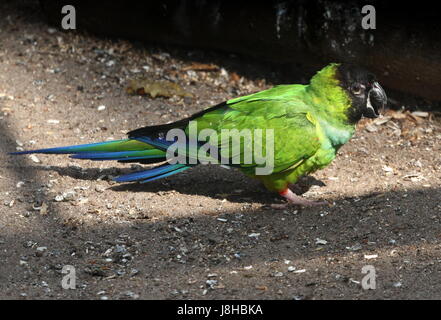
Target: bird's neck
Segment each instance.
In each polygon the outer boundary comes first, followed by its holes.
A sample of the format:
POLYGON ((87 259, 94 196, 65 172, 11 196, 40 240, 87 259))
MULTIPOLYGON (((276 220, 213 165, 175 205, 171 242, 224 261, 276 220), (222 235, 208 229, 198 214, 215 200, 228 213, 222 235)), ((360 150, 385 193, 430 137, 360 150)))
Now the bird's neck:
POLYGON ((350 103, 345 93, 342 88, 338 86, 323 88, 319 90, 315 90, 315 88, 310 86, 309 89, 310 103, 314 105, 317 114, 321 129, 322 129, 332 146, 337 149, 344 144, 351 138, 355 131, 355 124, 349 116, 350 103))
POLYGON ((310 84, 306 87, 307 95, 310 100, 309 102, 314 106, 316 110, 324 116, 329 117, 335 121, 339 122, 343 125, 354 125, 353 120, 350 116, 351 100, 346 91, 340 86, 340 82, 336 76, 337 68, 338 64, 331 64, 319 72, 311 79, 310 84))
POLYGON ((314 86, 310 84, 307 89, 310 102, 320 114, 327 118, 330 118, 345 125, 349 125, 353 124, 349 116, 349 111, 351 107, 351 103, 350 99, 341 87, 337 85, 331 86, 327 85, 323 86, 318 89, 314 86))

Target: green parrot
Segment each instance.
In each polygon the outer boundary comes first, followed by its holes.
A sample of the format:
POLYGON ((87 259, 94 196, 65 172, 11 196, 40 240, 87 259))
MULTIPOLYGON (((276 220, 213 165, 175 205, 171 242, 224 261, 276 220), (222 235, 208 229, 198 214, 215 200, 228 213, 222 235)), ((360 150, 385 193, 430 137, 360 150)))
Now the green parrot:
POLYGON ((17 152, 11 154, 19 155, 35 153, 52 154, 72 154, 70 158, 100 161, 113 160, 126 163, 135 162, 146 164, 166 162, 153 168, 116 177, 115 181, 122 182, 138 181, 144 183, 175 174, 200 164, 209 163, 217 163, 237 168, 247 175, 261 181, 269 191, 277 192, 291 204, 306 206, 324 203, 307 200, 295 194, 290 188, 303 176, 325 167, 334 159, 339 148, 349 140, 354 133, 356 124, 362 117, 375 118, 379 116, 379 110, 385 106, 388 98, 373 74, 359 67, 349 64, 331 63, 313 76, 308 85, 281 85, 249 95, 229 100, 173 123, 139 128, 128 133, 128 139, 81 145, 17 152))

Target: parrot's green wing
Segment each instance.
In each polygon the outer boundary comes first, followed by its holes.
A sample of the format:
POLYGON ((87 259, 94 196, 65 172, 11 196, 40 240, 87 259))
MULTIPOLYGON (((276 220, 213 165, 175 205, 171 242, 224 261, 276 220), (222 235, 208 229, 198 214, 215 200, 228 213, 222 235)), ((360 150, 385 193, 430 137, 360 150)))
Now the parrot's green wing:
POLYGON ((197 122, 199 132, 203 129, 207 128, 216 130, 218 134, 217 145, 221 152, 227 150, 230 159, 237 157, 240 161, 239 166, 245 173, 252 175, 256 167, 263 167, 268 164, 255 162, 246 162, 246 156, 254 153, 256 149, 261 148, 266 159, 273 160, 273 173, 279 173, 295 167, 315 154, 320 147, 320 133, 307 105, 302 101, 303 85, 290 85, 288 86, 280 86, 255 94, 228 101, 225 105, 204 114, 193 120, 197 122), (232 143, 225 145, 222 130, 238 130, 240 134, 250 130, 254 144, 247 144, 244 139, 240 139, 240 147, 235 146, 235 153, 231 149, 232 143), (255 136, 259 128, 263 132, 261 137, 255 136), (270 130, 272 130, 273 139, 270 139, 270 130), (273 158, 268 153, 273 153, 273 158), (269 145, 273 141, 273 146, 269 145))

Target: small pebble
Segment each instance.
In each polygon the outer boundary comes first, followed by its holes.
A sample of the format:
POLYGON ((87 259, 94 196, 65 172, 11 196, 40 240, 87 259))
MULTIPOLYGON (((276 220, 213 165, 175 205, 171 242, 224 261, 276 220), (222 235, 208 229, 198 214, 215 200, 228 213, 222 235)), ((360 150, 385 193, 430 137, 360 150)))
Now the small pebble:
POLYGON ((306 269, 302 269, 293 271, 295 273, 305 273, 306 271, 306 269))
POLYGON ((30 154, 30 158, 34 163, 38 163, 42 162, 40 160, 36 155, 32 154, 31 156, 30 154))
POLYGON ((76 196, 76 192, 74 191, 68 191, 65 193, 63 193, 63 197, 65 201, 69 201, 74 200, 75 196, 76 196))
POLYGON ((17 189, 18 188, 21 188, 25 183, 26 182, 20 181, 16 184, 17 189))
POLYGON ((358 243, 350 247, 346 247, 347 250, 353 251, 357 251, 362 249, 362 248, 361 244, 358 244, 358 243))
POLYGON ((218 281, 213 279, 209 279, 211 280, 206 280, 206 284, 211 288, 216 285, 218 281))
POLYGON ((316 244, 322 245, 326 245, 328 242, 328 241, 321 239, 317 238, 316 240, 316 244))
POLYGON ((105 187, 98 185, 95 187, 95 191, 101 193, 105 191, 105 187))

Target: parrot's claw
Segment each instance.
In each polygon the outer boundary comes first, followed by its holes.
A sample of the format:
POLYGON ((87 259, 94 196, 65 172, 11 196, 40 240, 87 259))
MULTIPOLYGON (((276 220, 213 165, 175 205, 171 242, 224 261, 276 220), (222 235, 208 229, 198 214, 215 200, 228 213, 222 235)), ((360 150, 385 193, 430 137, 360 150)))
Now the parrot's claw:
POLYGON ((289 189, 288 189, 281 191, 279 194, 285 198, 288 202, 284 204, 275 204, 271 205, 272 208, 277 209, 285 209, 293 205, 303 206, 305 207, 320 206, 327 205, 328 203, 324 201, 316 201, 304 199, 303 197, 299 196, 294 193, 289 189))

